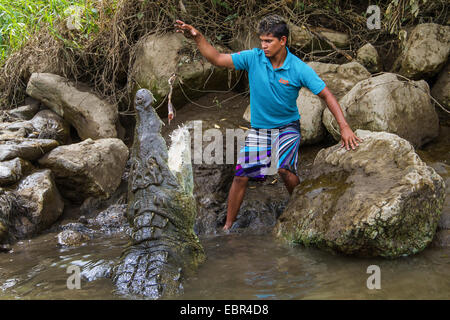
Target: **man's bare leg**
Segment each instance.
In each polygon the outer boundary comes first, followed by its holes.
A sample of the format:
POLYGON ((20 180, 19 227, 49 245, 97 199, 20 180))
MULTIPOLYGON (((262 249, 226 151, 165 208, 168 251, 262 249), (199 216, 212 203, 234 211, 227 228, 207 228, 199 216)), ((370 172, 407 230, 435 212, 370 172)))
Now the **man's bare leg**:
POLYGON ((248 182, 248 177, 235 176, 231 187, 229 193, 228 200, 227 215, 226 222, 222 230, 227 230, 231 228, 232 225, 235 220, 243 200, 248 182))
POLYGON ((285 185, 290 195, 291 195, 294 189, 299 183, 300 182, 298 176, 286 169, 280 169, 282 168, 278 169, 278 172, 282 178, 285 185))

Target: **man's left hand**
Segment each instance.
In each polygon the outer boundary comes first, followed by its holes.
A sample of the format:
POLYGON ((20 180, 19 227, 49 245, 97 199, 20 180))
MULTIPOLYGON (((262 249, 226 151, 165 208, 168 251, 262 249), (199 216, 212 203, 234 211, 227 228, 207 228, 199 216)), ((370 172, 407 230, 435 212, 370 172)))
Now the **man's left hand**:
POLYGON ((345 126, 341 128, 341 143, 342 143, 341 147, 345 147, 347 149, 345 150, 350 150, 350 146, 354 151, 359 145, 358 142, 362 142, 363 140, 355 135, 354 133, 348 125, 345 125, 345 126))

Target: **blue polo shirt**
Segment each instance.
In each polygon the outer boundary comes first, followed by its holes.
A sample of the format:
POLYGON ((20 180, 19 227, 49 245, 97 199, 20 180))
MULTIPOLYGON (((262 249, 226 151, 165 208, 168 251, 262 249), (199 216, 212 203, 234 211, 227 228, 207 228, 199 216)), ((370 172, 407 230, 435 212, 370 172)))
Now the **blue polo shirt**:
POLYGON ((320 93, 326 86, 313 69, 289 51, 286 46, 287 51, 287 55, 283 64, 280 68, 274 69, 269 59, 265 55, 262 49, 256 48, 231 54, 234 65, 237 70, 244 70, 248 71, 250 90, 251 120, 251 127, 256 128, 270 129, 285 125, 300 118, 296 102, 301 87, 305 86, 314 94, 320 93))

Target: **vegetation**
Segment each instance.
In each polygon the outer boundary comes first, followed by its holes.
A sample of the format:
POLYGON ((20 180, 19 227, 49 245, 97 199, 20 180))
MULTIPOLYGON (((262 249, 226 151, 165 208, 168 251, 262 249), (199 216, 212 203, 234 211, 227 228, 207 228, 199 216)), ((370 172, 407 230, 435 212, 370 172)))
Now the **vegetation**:
MULTIPOLYGON (((0 0, 0 109, 8 109, 23 103, 27 82, 32 72, 52 72, 74 80, 86 82, 101 95, 118 104, 121 109, 128 109, 130 102, 127 90, 130 75, 127 67, 133 62, 135 44, 147 34, 173 32, 174 20, 181 19, 193 24, 214 42, 226 45, 240 32, 256 25, 261 16, 271 13, 280 14, 296 25, 327 27, 350 35, 352 45, 345 53, 352 56, 363 43, 370 42, 382 50, 382 54, 389 57, 399 44, 398 33, 401 28, 421 22, 447 23, 449 9, 446 0, 363 0, 359 1, 343 0, 281 0, 277 1, 261 0, 118 0, 0 0), (373 4, 378 5, 382 13, 382 30, 368 30, 366 23, 366 8, 373 4)), ((342 62, 343 53, 331 50, 325 56, 328 62, 342 62)), ((297 55, 308 60, 316 59, 316 53, 304 53, 296 50, 297 55)))

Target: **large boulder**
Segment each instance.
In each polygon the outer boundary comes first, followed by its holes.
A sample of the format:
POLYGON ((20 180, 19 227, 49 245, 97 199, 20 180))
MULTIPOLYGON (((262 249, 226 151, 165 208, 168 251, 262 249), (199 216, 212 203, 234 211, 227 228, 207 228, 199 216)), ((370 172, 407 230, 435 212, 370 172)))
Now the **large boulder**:
POLYGON ((432 88, 431 93, 434 98, 445 108, 450 112, 450 62, 441 72, 436 82, 432 88))
POLYGON ((322 248, 348 254, 364 256, 381 256, 390 258, 418 253, 426 247, 432 240, 436 230, 445 196, 445 185, 443 179, 420 159, 409 142, 393 134, 360 130, 355 133, 365 140, 355 151, 345 151, 339 144, 320 151, 317 155, 310 175, 297 186, 285 211, 279 219, 274 231, 277 236, 291 242, 322 248))
POLYGON ((446 62, 450 51, 450 26, 445 26, 432 23, 419 24, 412 30, 400 55, 394 64, 392 71, 412 79, 421 79, 430 77, 438 73, 442 68, 446 62))
POLYGON ((54 74, 44 73, 34 73, 31 76, 26 89, 27 94, 39 100, 67 121, 76 129, 79 136, 82 140, 89 138, 93 139, 108 138, 113 138, 117 137, 117 133, 116 126, 120 126, 118 122, 118 112, 117 107, 100 98, 90 90, 87 86, 80 83, 75 84, 63 77, 54 74))
MULTIPOLYGON (((370 74, 362 65, 357 62, 346 63, 342 65, 334 64, 329 64, 317 62, 308 63, 324 81, 335 97, 339 99, 349 91, 360 81, 369 78, 370 74)), ((302 88, 297 99, 297 104, 301 117, 300 121, 302 138, 301 145, 306 144, 313 144, 321 141, 326 136, 326 130, 322 122, 323 111, 327 108, 325 102, 319 97, 313 94, 306 88, 302 88)))
POLYGON ((39 163, 42 167, 49 168, 54 172, 56 181, 60 189, 63 196, 75 202, 80 202, 89 197, 109 198, 112 194, 119 186, 128 156, 128 148, 120 139, 113 138, 94 140, 88 139, 79 143, 56 148, 39 159, 39 163))
POLYGON ((20 199, 21 206, 27 211, 27 216, 16 217, 14 225, 16 231, 14 236, 18 238, 27 238, 43 231, 51 226, 62 214, 64 207, 64 203, 54 182, 52 171, 48 170, 39 170, 21 180, 17 187, 15 192, 20 199))
MULTIPOLYGON (((375 131, 384 131, 396 134, 412 143, 415 147, 419 147, 437 137, 439 133, 439 122, 437 114, 430 100, 428 84, 424 80, 407 82, 399 80, 395 74, 388 73, 361 81, 356 85, 339 101, 347 121, 353 130, 360 129, 375 131)), ((328 108, 323 114, 323 123, 336 140, 340 140, 340 134, 338 124, 328 108)))
MULTIPOLYGON (((169 79, 175 72, 182 80, 184 93, 180 88, 177 81, 175 83, 172 95, 172 102, 175 107, 185 104, 187 101, 185 94, 191 98, 203 95, 204 93, 194 90, 228 89, 231 84, 228 77, 232 75, 226 68, 219 68, 215 67, 199 55, 195 54, 196 49, 193 41, 188 41, 182 34, 173 34, 159 35, 151 35, 143 38, 137 46, 135 60, 131 68, 131 78, 133 81, 129 83, 129 90, 132 95, 140 88, 147 88, 151 90, 158 104, 162 102, 164 98, 170 91, 169 79)), ((226 51, 226 49, 216 46, 220 52, 226 51)))

